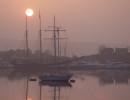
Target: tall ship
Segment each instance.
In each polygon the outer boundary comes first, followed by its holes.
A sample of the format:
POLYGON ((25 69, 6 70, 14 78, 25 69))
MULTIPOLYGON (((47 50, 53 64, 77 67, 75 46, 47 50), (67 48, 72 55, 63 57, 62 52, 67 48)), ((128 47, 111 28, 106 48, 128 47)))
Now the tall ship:
POLYGON ((60 39, 68 39, 66 38, 61 38, 60 36, 60 32, 63 31, 67 31, 60 28, 62 27, 56 26, 56 19, 54 14, 54 20, 53 24, 55 24, 51 27, 54 29, 49 30, 45 30, 45 32, 50 31, 54 32, 53 33, 53 37, 50 39, 53 40, 53 55, 51 55, 51 61, 49 62, 45 62, 43 58, 45 57, 43 57, 42 44, 42 32, 41 17, 40 10, 39 13, 39 27, 40 25, 39 34, 39 49, 40 47, 39 53, 40 57, 38 58, 41 58, 37 60, 35 59, 31 59, 29 56, 29 52, 28 37, 27 21, 27 15, 26 18, 26 58, 22 59, 15 59, 17 60, 13 62, 13 65, 17 68, 28 68, 32 67, 30 68, 34 67, 38 68, 47 67, 55 67, 53 66, 57 67, 57 65, 65 64, 70 62, 70 60, 66 60, 65 59, 67 59, 66 54, 66 46, 64 51, 65 53, 64 58, 65 58, 64 61, 61 60, 61 56, 60 39))

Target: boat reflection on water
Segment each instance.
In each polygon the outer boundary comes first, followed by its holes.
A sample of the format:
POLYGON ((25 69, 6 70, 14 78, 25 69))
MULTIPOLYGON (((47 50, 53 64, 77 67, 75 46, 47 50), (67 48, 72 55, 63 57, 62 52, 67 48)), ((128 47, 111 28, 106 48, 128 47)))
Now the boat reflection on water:
POLYGON ((40 100, 42 100, 42 86, 45 86, 54 87, 54 95, 53 100, 60 100, 61 96, 60 98, 61 92, 61 88, 66 87, 64 88, 70 87, 71 89, 72 85, 69 81, 41 81, 39 82, 40 90, 40 100))

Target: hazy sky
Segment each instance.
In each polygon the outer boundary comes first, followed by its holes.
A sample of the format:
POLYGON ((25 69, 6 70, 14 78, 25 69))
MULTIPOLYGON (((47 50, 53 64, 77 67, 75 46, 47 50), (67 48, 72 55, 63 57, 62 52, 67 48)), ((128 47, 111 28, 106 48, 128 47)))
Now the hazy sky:
MULTIPOLYGON (((55 13, 57 22, 56 20, 58 26, 61 25, 65 29, 67 30, 68 38, 73 41, 82 42, 90 42, 109 43, 113 43, 130 44, 130 0, 0 0, 0 39, 16 39, 21 40, 24 38, 25 30, 25 12, 26 8, 30 8, 34 9, 34 16, 28 18, 28 21, 29 39, 34 39, 38 38, 39 22, 38 16, 39 10, 40 9, 42 17, 42 24, 43 24, 42 28, 43 30, 49 26, 53 24, 53 17, 55 13)), ((49 33, 43 33, 44 35, 47 34, 51 34, 49 33)))

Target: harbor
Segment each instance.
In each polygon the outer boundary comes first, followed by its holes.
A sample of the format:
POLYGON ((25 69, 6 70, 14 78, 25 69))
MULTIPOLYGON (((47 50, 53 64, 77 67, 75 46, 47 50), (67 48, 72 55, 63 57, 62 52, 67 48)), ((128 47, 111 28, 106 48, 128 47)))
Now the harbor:
POLYGON ((13 0, 10 1, 6 0, 0 0, 0 100, 130 100, 130 38, 130 13, 127 13, 130 11, 129 0, 83 0, 13 0))

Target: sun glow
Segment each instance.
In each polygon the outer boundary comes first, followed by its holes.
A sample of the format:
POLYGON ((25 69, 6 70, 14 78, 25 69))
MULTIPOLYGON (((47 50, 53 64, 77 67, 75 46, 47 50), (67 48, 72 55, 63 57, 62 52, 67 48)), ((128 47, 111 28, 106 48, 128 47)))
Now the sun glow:
POLYGON ((27 17, 28 16, 32 16, 33 14, 33 10, 31 9, 27 9, 26 12, 27 17))
POLYGON ((33 100, 31 99, 26 99, 29 100, 33 100))

